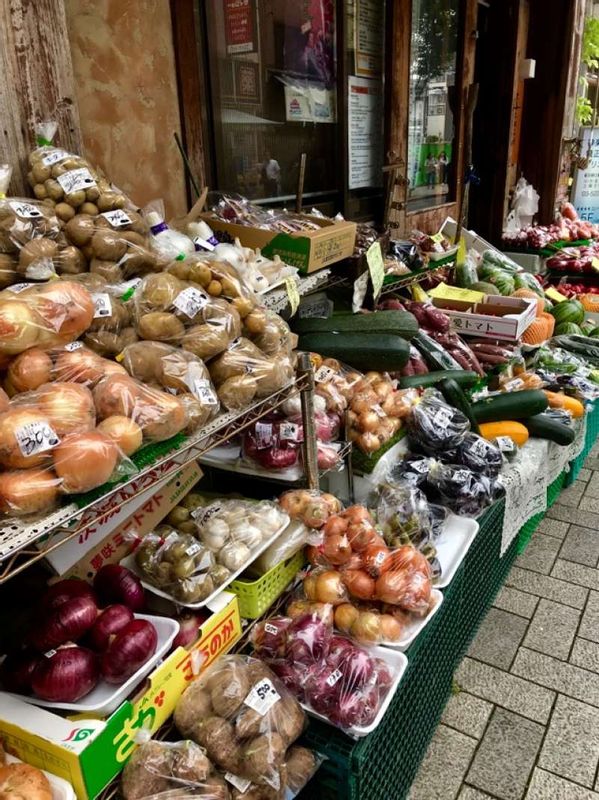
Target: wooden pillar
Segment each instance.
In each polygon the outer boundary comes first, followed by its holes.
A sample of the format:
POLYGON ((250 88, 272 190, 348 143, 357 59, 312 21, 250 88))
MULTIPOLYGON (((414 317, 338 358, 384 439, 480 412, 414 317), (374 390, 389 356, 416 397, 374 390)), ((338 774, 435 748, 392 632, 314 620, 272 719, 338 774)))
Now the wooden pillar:
POLYGON ((12 194, 29 194, 26 179, 26 157, 34 142, 34 124, 45 119, 55 119, 59 125, 56 140, 66 149, 81 153, 81 138, 64 4, 63 0, 0 0, 0 162, 10 163, 13 168, 13 176, 10 188, 12 194))

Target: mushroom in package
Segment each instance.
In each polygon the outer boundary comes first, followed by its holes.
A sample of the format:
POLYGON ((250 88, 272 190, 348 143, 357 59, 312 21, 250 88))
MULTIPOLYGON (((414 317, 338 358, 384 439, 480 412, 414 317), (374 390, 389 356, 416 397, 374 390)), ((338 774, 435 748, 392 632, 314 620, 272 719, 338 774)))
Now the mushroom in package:
POLYGON ((285 760, 288 749, 302 733, 306 722, 305 715, 296 699, 281 680, 261 661, 238 655, 222 656, 187 688, 176 706, 174 720, 179 732, 204 747, 210 760, 221 770, 261 786, 269 787, 278 792, 285 786, 285 760))
POLYGON ((94 304, 90 294, 85 288, 71 281, 61 280, 39 285, 31 284, 15 285, 0 292, 0 354, 15 355, 31 347, 46 349, 73 341, 86 331, 93 319, 94 304))
POLYGON ((464 440, 470 429, 470 424, 466 416, 460 411, 446 403, 441 395, 434 390, 425 390, 420 402, 415 405, 408 420, 410 436, 418 448, 430 453, 441 453, 445 450, 459 446, 464 440))
POLYGON ((130 375, 145 384, 156 385, 182 398, 186 398, 193 413, 193 424, 194 430, 209 421, 218 413, 220 406, 219 400, 210 378, 208 370, 202 360, 191 352, 160 342, 145 341, 128 345, 119 357, 122 364, 130 375))
POLYGON ((209 367, 211 376, 222 404, 229 410, 239 410, 246 407, 256 398, 263 398, 285 387, 293 378, 293 369, 291 358, 285 355, 268 357, 255 345, 247 339, 241 337, 231 342, 226 351, 210 362, 209 367))

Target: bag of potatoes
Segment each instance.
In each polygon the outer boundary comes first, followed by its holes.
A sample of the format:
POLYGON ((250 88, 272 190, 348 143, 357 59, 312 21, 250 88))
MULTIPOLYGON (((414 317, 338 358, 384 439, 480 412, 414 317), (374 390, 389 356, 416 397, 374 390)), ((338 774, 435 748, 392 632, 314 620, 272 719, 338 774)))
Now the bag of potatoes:
POLYGON ((144 341, 128 345, 119 356, 119 361, 130 375, 145 384, 162 388, 176 395, 186 406, 190 418, 185 432, 191 433, 216 416, 220 408, 219 400, 212 383, 209 372, 202 360, 192 353, 162 342, 144 341))

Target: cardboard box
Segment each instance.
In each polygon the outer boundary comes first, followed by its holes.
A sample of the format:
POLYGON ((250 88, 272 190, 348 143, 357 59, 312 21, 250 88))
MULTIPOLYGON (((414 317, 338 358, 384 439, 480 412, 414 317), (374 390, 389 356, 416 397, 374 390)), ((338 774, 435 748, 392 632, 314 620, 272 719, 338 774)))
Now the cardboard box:
POLYGON ((228 651, 241 636, 241 623, 236 595, 223 591, 210 605, 215 611, 201 627, 201 637, 190 652, 180 646, 150 674, 144 686, 132 700, 125 701, 108 719, 66 719, 47 710, 13 698, 0 691, 0 738, 9 752, 33 765, 66 779, 72 784, 79 800, 93 800, 122 769, 125 762, 137 746, 136 736, 142 728, 153 734, 170 717, 181 694, 194 676, 192 665, 197 660, 203 670, 220 655, 228 651))
POLYGON ((534 299, 497 296, 486 296, 482 303, 473 303, 466 301, 452 300, 436 297, 432 298, 435 306, 442 309, 451 318, 451 327, 459 334, 500 340, 515 341, 519 339, 535 318, 537 305, 534 299))
POLYGON ((320 226, 321 230, 287 234, 222 221, 209 212, 199 216, 206 221, 214 231, 227 232, 233 239, 238 238, 242 245, 253 249, 260 248, 263 255, 271 258, 278 254, 283 261, 298 268, 301 273, 307 274, 329 266, 352 255, 354 248, 357 227, 356 223, 344 221, 340 222, 304 215, 313 222, 320 226))
MULTIPOLYGON (((125 557, 131 550, 135 537, 142 537, 158 524, 202 477, 202 470, 196 462, 192 462, 162 482, 151 481, 150 488, 140 490, 137 496, 99 516, 77 536, 69 540, 45 557, 59 576, 68 572, 70 576, 91 580, 103 563, 114 563, 125 557)), ((57 534, 57 539, 65 534, 57 534)))

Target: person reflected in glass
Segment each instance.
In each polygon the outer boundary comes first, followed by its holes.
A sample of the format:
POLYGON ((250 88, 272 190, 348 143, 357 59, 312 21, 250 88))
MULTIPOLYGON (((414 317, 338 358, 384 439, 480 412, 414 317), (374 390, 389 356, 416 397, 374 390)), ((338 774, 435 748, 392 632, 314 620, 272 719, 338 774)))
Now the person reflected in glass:
POLYGON ((440 184, 447 184, 448 180, 448 168, 449 164, 448 159, 446 154, 443 150, 439 156, 439 162, 440 184))
POLYGON ((427 157, 425 162, 425 166, 426 184, 429 188, 434 188, 436 184, 437 172, 437 159, 431 152, 427 157))
POLYGON ((262 165, 261 176, 262 183, 264 187, 265 197, 274 197, 280 195, 281 179, 281 169, 277 160, 272 157, 270 152, 267 151, 262 165))

